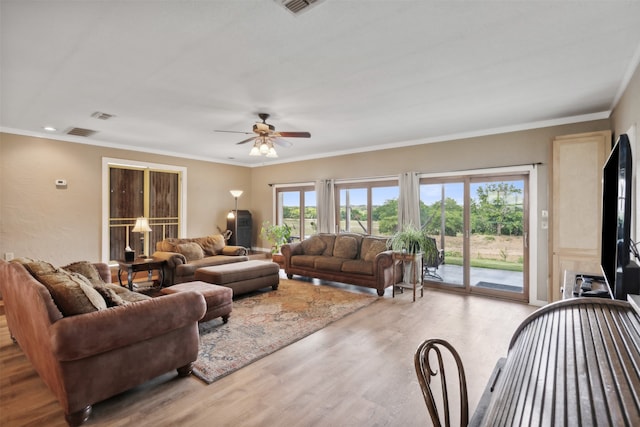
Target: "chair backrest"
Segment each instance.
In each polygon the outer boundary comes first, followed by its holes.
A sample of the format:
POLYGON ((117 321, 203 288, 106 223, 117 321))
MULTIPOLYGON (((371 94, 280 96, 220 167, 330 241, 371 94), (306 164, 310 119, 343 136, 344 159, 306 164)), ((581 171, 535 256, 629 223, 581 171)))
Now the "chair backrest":
POLYGON ((437 267, 444 261, 440 255, 435 238, 429 236, 425 236, 425 245, 423 253, 423 262, 426 267, 437 267))
POLYGON ((468 426, 468 399, 465 374, 461 359, 455 348, 446 341, 441 339, 430 339, 423 342, 416 351, 414 358, 415 369, 421 389, 433 423, 435 427, 445 426, 447 427, 451 426, 450 415, 450 408, 448 386, 446 379, 443 355, 443 349, 448 351, 454 358, 458 375, 458 379, 460 396, 460 426, 468 426), (438 406, 434 397, 431 386, 431 378, 440 375, 440 386, 442 390, 442 402, 444 421, 439 413, 438 406), (434 361, 430 359, 430 355, 438 365, 433 365, 434 361))

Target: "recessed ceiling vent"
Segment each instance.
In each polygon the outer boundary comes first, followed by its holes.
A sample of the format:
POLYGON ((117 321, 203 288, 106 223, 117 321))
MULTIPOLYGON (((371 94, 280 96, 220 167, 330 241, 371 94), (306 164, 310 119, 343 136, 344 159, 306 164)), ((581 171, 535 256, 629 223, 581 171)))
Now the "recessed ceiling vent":
POLYGON ((78 136, 87 137, 94 135, 97 131, 92 130, 88 129, 74 127, 67 130, 66 133, 70 135, 78 136))
POLYGON ((115 116, 114 115, 98 111, 96 111, 90 116, 101 120, 106 120, 110 119, 115 116))
POLYGON ((274 0, 279 4, 283 6, 288 10, 295 15, 299 14, 310 9, 312 6, 316 6, 325 0, 274 0))

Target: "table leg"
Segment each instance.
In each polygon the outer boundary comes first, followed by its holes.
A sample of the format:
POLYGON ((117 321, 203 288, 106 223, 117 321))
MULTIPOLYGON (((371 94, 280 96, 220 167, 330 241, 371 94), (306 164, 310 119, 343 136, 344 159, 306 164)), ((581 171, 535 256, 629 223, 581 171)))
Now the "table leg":
POLYGON ((122 286, 123 286, 122 282, 121 278, 122 280, 122 270, 120 269, 118 269, 118 275, 119 285, 122 286))
POLYGON ((164 263, 160 268, 160 287, 161 289, 164 285, 164 277, 165 273, 164 268, 164 263))
POLYGON ((130 291, 133 291, 133 268, 131 267, 129 267, 127 277, 128 287, 130 291))

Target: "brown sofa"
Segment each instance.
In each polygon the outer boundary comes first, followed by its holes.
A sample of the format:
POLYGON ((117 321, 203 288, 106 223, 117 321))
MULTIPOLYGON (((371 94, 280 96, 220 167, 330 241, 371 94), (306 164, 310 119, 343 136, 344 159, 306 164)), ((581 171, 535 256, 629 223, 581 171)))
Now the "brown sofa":
POLYGON ((70 425, 80 425, 89 418, 92 405, 174 369, 182 376, 189 375, 198 353, 199 339, 197 324, 205 311, 205 299, 197 292, 187 292, 156 298, 148 298, 110 284, 110 270, 106 264, 94 264, 99 280, 107 283, 91 287, 96 279, 71 273, 66 279, 74 283, 73 287, 67 283, 61 287, 63 273, 58 269, 53 273, 45 271, 48 264, 8 262, 0 260, 0 287, 10 334, 58 400, 70 425), (109 297, 100 302, 88 288, 95 290, 99 288, 103 291, 110 288, 109 297))
MULTIPOLYGON (((385 289, 393 284, 393 263, 390 250, 386 250, 386 238, 349 233, 333 234, 327 233, 315 235, 300 242, 286 244, 282 246, 281 251, 284 258, 284 268, 288 278, 298 275, 351 284, 376 289, 379 296, 384 295, 385 289)), ((396 277, 401 278, 399 270, 396 277)))
POLYGON ((195 271, 199 268, 244 261, 248 260, 246 248, 241 246, 227 246, 223 235, 218 234, 209 236, 194 238, 169 238, 156 243, 156 251, 152 257, 166 260, 164 284, 169 286, 194 280, 195 271))

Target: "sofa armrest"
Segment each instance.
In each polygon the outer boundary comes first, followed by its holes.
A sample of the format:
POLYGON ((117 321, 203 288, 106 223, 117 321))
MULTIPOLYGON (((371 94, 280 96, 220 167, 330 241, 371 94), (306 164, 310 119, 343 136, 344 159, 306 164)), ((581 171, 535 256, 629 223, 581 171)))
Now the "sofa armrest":
POLYGON ((247 255, 247 248, 246 248, 242 246, 235 246, 231 245, 229 246, 225 246, 222 250, 222 255, 233 256, 243 256, 247 255))
POLYGON ((281 251, 282 255, 286 258, 289 258, 294 255, 300 255, 304 254, 303 248, 301 242, 295 242, 291 243, 287 243, 281 246, 281 251))
POLYGON ((393 259, 392 255, 393 251, 391 250, 387 250, 377 254, 374 260, 374 269, 382 268, 383 269, 393 266, 393 259))
POLYGON ((61 361, 77 360, 134 344, 198 322, 204 315, 206 308, 204 297, 196 292, 181 292, 178 293, 79 315, 66 317, 54 323, 50 328, 51 343, 54 355, 61 361))
POLYGON ((157 251, 153 253, 152 257, 160 259, 166 261, 169 268, 174 268, 179 265, 186 264, 187 262, 186 258, 183 254, 172 252, 157 251))

